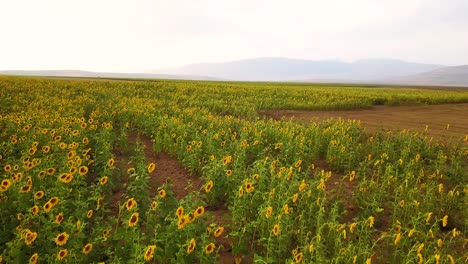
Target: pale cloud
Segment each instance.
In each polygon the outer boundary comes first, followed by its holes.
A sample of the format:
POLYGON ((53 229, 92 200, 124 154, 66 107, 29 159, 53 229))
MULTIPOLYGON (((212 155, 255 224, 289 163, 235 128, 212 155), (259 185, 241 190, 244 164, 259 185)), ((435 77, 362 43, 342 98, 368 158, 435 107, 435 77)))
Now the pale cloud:
POLYGON ((353 1, 343 0, 290 0, 249 0, 226 1, 216 0, 175 0, 171 1, 149 0, 84 0, 80 1, 64 0, 3 0, 0 4, 0 30, 2 37, 0 44, 0 69, 77 69, 107 71, 143 71, 200 62, 217 62, 256 57, 277 56, 311 59, 339 59, 350 60, 373 57, 390 57, 423 62, 447 64, 468 64, 468 51, 462 47, 468 46, 468 0, 357 0, 353 1))

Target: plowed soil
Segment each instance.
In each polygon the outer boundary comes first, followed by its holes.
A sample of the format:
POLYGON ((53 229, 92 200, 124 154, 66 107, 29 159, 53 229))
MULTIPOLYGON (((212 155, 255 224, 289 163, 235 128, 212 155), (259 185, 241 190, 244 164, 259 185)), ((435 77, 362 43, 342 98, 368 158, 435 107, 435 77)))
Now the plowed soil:
POLYGON ((373 133, 381 131, 409 129, 422 132, 428 126, 427 134, 434 137, 443 138, 463 137, 468 134, 468 104, 447 104, 445 105, 405 106, 374 106, 370 109, 338 111, 313 111, 291 110, 278 110, 260 111, 260 115, 273 118, 279 120, 284 117, 287 120, 292 118, 305 121, 319 121, 331 118, 337 118, 359 120, 366 132, 373 133))

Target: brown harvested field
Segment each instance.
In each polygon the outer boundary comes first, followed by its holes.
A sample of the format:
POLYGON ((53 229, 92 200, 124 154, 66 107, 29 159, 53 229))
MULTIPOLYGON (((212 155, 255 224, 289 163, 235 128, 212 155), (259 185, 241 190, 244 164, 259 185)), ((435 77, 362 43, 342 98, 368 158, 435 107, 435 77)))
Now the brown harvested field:
POLYGON ((362 125, 366 131, 372 133, 380 131, 410 129, 412 130, 423 131, 428 124, 428 135, 440 138, 463 137, 468 134, 468 104, 448 104, 444 105, 406 106, 374 106, 370 109, 338 111, 314 111, 292 110, 281 110, 261 111, 259 114, 276 119, 286 118, 287 119, 293 118, 306 121, 318 121, 333 118, 353 119, 360 120, 362 125), (449 129, 446 128, 449 123, 449 129))

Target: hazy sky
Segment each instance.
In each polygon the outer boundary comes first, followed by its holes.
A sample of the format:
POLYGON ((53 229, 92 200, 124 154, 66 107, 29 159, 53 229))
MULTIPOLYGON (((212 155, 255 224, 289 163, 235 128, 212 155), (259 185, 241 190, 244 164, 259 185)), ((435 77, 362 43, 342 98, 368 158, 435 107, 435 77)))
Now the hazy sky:
POLYGON ((13 69, 77 69, 99 71, 122 71, 133 72, 175 67, 190 63, 209 62, 219 62, 257 57, 285 57, 309 59, 338 59, 349 61, 364 58, 395 58, 418 62, 453 65, 468 64, 468 0, 257 0, 165 0, 0 0, 0 70, 13 69))

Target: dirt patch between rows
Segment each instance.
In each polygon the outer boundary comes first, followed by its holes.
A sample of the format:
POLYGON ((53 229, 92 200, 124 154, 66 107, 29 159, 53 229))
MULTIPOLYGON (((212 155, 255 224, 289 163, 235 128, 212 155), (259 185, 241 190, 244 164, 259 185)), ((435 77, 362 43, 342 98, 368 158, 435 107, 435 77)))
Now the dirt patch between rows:
POLYGON ((331 118, 336 118, 360 120, 362 125, 367 132, 373 133, 381 131, 410 129, 423 132, 427 124, 428 127, 427 134, 438 138, 455 137, 461 138, 468 134, 468 104, 447 104, 443 105, 405 106, 374 106, 369 109, 356 110, 330 111, 314 111, 292 110, 276 110, 260 111, 259 115, 279 120, 283 118, 288 119, 292 118, 305 121, 319 121, 331 118))

